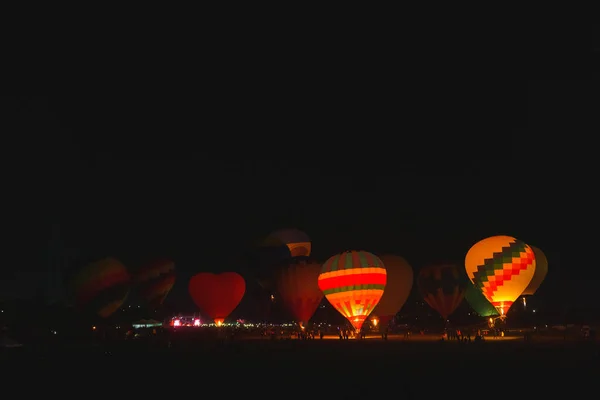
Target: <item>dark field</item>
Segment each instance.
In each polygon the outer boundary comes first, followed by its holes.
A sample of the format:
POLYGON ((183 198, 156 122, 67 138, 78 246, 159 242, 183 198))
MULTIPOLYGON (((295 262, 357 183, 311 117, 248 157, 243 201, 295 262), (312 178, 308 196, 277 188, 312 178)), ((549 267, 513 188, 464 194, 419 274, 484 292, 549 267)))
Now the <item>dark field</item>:
POLYGON ((395 398, 426 399, 452 398, 517 399, 559 396, 597 398, 600 379, 600 347, 598 343, 565 341, 526 342, 519 340, 490 340, 480 343, 439 342, 434 340, 390 340, 386 342, 376 339, 342 341, 338 340, 257 340, 227 342, 187 340, 173 343, 171 348, 133 342, 89 347, 42 349, 3 349, 2 354, 3 378, 11 384, 18 384, 23 394, 50 394, 53 390, 86 396, 147 397, 179 396, 187 397, 216 396, 223 398, 257 397, 272 399, 318 398, 353 399, 387 396, 395 398))

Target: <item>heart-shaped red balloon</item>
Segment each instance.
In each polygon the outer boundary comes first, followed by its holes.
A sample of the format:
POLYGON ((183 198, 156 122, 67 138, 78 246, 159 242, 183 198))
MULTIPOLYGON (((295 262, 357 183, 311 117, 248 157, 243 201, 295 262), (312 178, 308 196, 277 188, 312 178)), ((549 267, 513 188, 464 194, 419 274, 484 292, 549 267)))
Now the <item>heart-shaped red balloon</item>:
POLYGON ((206 273, 198 273, 191 278, 189 284, 189 292, 196 305, 220 326, 231 312, 239 305, 245 293, 245 289, 246 285, 243 277, 235 272, 225 272, 220 274, 206 273))

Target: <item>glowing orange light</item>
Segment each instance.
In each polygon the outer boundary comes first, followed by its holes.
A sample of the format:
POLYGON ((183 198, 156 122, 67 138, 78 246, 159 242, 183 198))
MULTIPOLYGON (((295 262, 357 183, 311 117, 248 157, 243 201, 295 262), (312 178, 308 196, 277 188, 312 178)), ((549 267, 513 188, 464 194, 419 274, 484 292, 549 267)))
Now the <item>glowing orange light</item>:
POLYGON ((218 327, 222 326, 223 322, 224 324, 224 319, 215 319, 215 321, 214 319, 215 323, 218 327))
POLYGON ((92 330, 96 330, 96 326, 92 326, 92 330))
POLYGON ((174 326, 181 326, 181 321, 177 319, 177 320, 174 321, 174 326))

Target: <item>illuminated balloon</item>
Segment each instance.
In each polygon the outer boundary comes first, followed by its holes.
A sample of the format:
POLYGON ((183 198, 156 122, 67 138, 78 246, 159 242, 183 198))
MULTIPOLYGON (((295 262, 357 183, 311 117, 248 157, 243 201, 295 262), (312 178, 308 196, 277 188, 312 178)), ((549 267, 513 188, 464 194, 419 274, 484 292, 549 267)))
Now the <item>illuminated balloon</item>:
POLYGON ((498 312, 495 307, 491 304, 479 289, 469 280, 466 284, 465 299, 467 302, 476 313, 483 317, 489 317, 498 316, 498 312))
POLYGON ((473 245, 466 254, 465 263, 465 270, 470 280, 484 295, 497 310, 504 317, 514 302, 528 286, 534 275, 536 267, 535 255, 533 249, 525 243, 513 237, 507 236, 494 236, 482 240, 473 245))
POLYGON ((141 296, 145 301, 148 306, 152 309, 156 309, 162 304, 175 283, 175 265, 173 261, 167 260, 157 260, 142 267, 135 276, 135 281, 138 286, 138 290, 141 296))
POLYGON ((535 271, 530 283, 521 295, 526 296, 534 295, 541 285, 545 278, 547 274, 548 270, 548 261, 545 254, 538 248, 534 246, 529 246, 532 248, 535 255, 535 271))
POLYGON ((225 272, 220 274, 206 273, 198 273, 191 278, 189 284, 189 292, 195 304, 215 322, 218 326, 222 325, 224 321, 229 315, 240 303, 245 293, 246 287, 244 278, 240 275, 234 272, 225 272))
POLYGON ((441 315, 444 321, 453 313, 464 298, 465 290, 464 280, 461 280, 460 274, 461 272, 457 266, 452 264, 430 265, 420 269, 417 281, 419 291, 427 304, 441 315))
POLYGON ((265 240, 265 245, 270 246, 275 246, 283 244, 287 246, 290 252, 292 257, 303 256, 310 256, 311 252, 311 241, 307 234, 297 229, 281 229, 270 234, 265 240))
POLYGON ((320 289, 317 281, 321 271, 321 264, 304 258, 296 258, 290 264, 279 271, 277 282, 277 288, 285 305, 289 310, 295 319, 301 326, 305 326, 315 312, 323 298, 323 294, 320 289))
POLYGON ((103 318, 107 318, 120 308, 125 301, 130 291, 131 278, 129 273, 125 266, 119 261, 113 258, 106 258, 87 265, 77 272, 73 277, 69 285, 75 301, 75 306, 81 310, 90 310, 103 318))
POLYGON ((378 323, 382 326, 386 326, 402 308, 409 296, 412 288, 414 279, 412 267, 408 263, 403 257, 394 255, 384 255, 379 257, 385 266, 387 278, 385 290, 378 304, 372 312, 378 316, 378 323))
POLYGON ((386 285, 386 270, 382 261, 374 255, 365 251, 348 251, 331 257, 323 264, 318 280, 318 286, 335 309, 348 319, 358 332, 366 319, 381 299, 386 285))

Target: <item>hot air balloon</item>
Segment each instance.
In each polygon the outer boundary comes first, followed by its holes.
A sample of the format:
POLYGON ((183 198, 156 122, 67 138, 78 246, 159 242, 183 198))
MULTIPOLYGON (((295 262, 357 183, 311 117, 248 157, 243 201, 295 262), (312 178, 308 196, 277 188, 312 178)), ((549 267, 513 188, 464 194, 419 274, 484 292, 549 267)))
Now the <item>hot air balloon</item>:
POLYGON ((282 229, 274 232, 267 236, 265 240, 265 245, 270 246, 275 246, 283 244, 287 246, 290 252, 292 257, 303 256, 310 256, 311 252, 311 241, 307 234, 297 229, 282 229))
POLYGON ((467 279, 466 285, 466 289, 464 297, 467 302, 476 313, 483 317, 491 317, 498 316, 498 313, 496 309, 487 299, 483 294, 471 281, 467 279))
POLYGON ((308 322, 318 307, 323 298, 323 294, 320 289, 318 283, 318 279, 321 272, 321 263, 316 262, 305 258, 297 257, 291 261, 289 265, 280 270, 277 279, 277 288, 284 304, 301 327, 305 327, 308 322))
POLYGON ((453 313, 464 298, 465 290, 464 281, 460 279, 460 270, 455 264, 441 264, 439 265, 432 265, 421 268, 417 280, 418 289, 426 303, 441 315, 444 321, 453 313))
POLYGON ((545 278, 547 274, 548 270, 548 261, 543 251, 538 248, 534 246, 530 246, 533 250, 535 257, 535 264, 536 262, 535 271, 532 280, 522 294, 521 293, 523 306, 525 309, 527 306, 527 297, 534 295, 541 285, 545 278))
POLYGON ((248 261, 253 275, 261 287, 270 293, 274 288, 274 283, 276 275, 278 269, 287 264, 291 258, 291 254, 289 248, 284 244, 278 244, 269 246, 265 245, 254 248, 248 254, 248 261))
POLYGON ((547 274, 548 270, 548 261, 546 256, 543 251, 538 248, 534 246, 530 246, 534 253, 535 257, 535 269, 533 277, 529 284, 521 295, 526 296, 534 295, 541 285, 545 278, 547 274))
POLYGON ((206 273, 198 273, 191 278, 189 284, 189 292, 195 304, 214 321, 217 326, 221 326, 230 313, 239 305, 245 293, 246 286, 244 278, 240 275, 234 272, 225 272, 220 274, 206 273))
POLYGON ((387 326, 389 323, 400 310, 410 295, 414 280, 413 269, 403 257, 394 255, 383 255, 379 257, 385 266, 387 275, 386 288, 378 304, 372 313, 378 316, 378 323, 382 326, 387 326))
POLYGON ((152 309, 156 309, 162 304, 175 283, 175 266, 174 261, 162 259, 153 262, 142 267, 133 278, 138 286, 138 290, 141 296, 145 301, 148 306, 152 309))
POLYGON ((69 285, 75 301, 75 307, 81 310, 90 310, 103 318, 107 318, 120 308, 125 301, 130 291, 131 278, 129 273, 125 266, 119 261, 113 258, 105 258, 86 265, 74 275, 69 285))
POLYGON ((363 324, 380 300, 386 286, 386 270, 382 261, 374 255, 365 251, 349 251, 332 256, 323 264, 318 280, 319 287, 327 299, 337 311, 347 318, 356 330, 360 331, 363 324))
POLYGON ((522 241, 510 236, 494 236, 482 240, 473 245, 466 254, 465 263, 465 270, 472 283, 477 287, 497 310, 503 319, 513 303, 529 285, 534 275, 536 267, 535 253, 531 247, 522 241))

